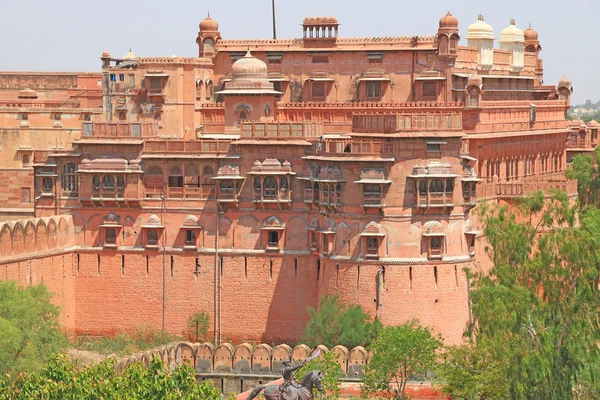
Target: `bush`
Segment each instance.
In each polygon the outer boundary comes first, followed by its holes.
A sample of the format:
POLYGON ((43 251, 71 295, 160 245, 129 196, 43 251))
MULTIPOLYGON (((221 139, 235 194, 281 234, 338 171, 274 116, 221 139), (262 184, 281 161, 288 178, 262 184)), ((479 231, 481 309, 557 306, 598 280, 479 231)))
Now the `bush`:
POLYGON ((301 382, 302 380, 310 371, 315 370, 322 372, 324 376, 323 379, 323 388, 330 393, 327 397, 329 399, 338 399, 340 391, 339 384, 339 379, 344 377, 345 373, 340 366, 335 360, 333 353, 327 352, 312 360, 306 363, 302 368, 298 370, 296 378, 301 382))
POLYGON ((52 353, 63 351, 68 343, 60 329, 58 321, 59 309, 50 303, 51 295, 44 285, 38 285, 26 288, 18 286, 13 282, 0 282, 0 374, 15 374, 25 371, 35 371, 42 367, 49 359, 52 353))
POLYGON ((114 399, 118 400, 133 399, 165 399, 169 400, 186 399, 195 399, 214 400, 221 399, 220 393, 209 380, 197 385, 193 369, 187 365, 180 365, 172 371, 159 359, 155 358, 146 369, 141 363, 132 364, 121 375, 117 375, 113 359, 106 360, 94 366, 90 366, 77 370, 65 355, 55 355, 39 373, 19 375, 14 381, 0 381, 0 399, 13 400, 46 399, 50 400, 69 399, 114 399))
POLYGON ((322 344, 330 348, 337 345, 343 345, 350 349, 357 346, 368 346, 377 335, 377 333, 382 326, 381 322, 377 320, 370 322, 370 318, 359 305, 345 306, 339 299, 337 295, 327 296, 321 300, 318 309, 308 308, 308 311, 310 319, 306 326, 303 337, 305 343, 312 347, 322 344))
POLYGON ((200 313, 196 313, 191 316, 188 321, 187 328, 184 332, 184 336, 189 342, 203 341, 207 339, 208 330, 209 326, 209 316, 205 311, 200 313))

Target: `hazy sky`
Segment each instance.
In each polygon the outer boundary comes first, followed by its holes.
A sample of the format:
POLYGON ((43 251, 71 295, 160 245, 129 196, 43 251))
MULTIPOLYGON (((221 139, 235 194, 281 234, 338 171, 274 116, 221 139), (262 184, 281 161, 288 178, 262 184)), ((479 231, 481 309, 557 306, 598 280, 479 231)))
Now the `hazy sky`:
MULTIPOLYGON (((1 51, 0 70, 100 71, 100 55, 105 48, 115 57, 123 56, 131 47, 138 56, 197 56, 196 38, 199 23, 209 12, 219 23, 222 37, 227 39, 242 38, 268 38, 272 37, 271 0, 224 0, 214 1, 170 0, 0 0, 0 47, 1 51)), ((518 27, 525 29, 529 22, 539 32, 545 71, 544 83, 555 84, 565 73, 574 83, 573 105, 589 99, 600 100, 600 50, 597 45, 597 33, 591 29, 600 26, 600 0, 507 0, 501 1, 471 0, 459 1, 437 0, 404 1, 398 0, 302 0, 296 1, 276 0, 278 38, 301 37, 300 23, 306 15, 336 15, 341 24, 340 35, 357 37, 434 35, 440 17, 450 10, 458 19, 461 35, 465 40, 468 26, 477 20, 478 12, 494 27, 495 37, 515 17, 518 27)))

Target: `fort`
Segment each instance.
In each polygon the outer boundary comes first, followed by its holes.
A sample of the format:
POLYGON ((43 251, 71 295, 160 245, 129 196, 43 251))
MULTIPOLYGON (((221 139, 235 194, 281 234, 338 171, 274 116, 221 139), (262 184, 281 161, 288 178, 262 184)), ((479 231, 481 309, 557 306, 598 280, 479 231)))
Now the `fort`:
POLYGON ((533 191, 559 188, 575 198, 578 187, 563 174, 574 154, 591 151, 598 141, 598 124, 566 123, 572 87, 566 76, 555 85, 544 84, 539 36, 533 29, 519 30, 513 20, 500 34, 500 48, 495 48, 493 28, 481 16, 467 29, 466 45, 460 45, 459 21, 448 12, 426 36, 363 38, 344 38, 335 17, 306 17, 297 39, 233 40, 222 38, 217 21, 209 17, 201 21, 196 39, 198 57, 139 57, 131 51, 120 59, 102 52, 100 73, 0 72, 0 182, 3 186, 0 234, 0 277, 28 285, 44 282, 55 295, 54 301, 61 306, 61 322, 71 334, 108 335, 146 324, 179 335, 192 314, 206 311, 211 317, 210 330, 216 341, 297 343, 308 319, 307 307, 316 307, 323 296, 335 293, 346 303, 358 304, 385 324, 398 324, 414 318, 442 333, 447 344, 459 344, 470 315, 468 269, 485 271, 489 268, 476 209, 481 202, 506 204, 533 191))

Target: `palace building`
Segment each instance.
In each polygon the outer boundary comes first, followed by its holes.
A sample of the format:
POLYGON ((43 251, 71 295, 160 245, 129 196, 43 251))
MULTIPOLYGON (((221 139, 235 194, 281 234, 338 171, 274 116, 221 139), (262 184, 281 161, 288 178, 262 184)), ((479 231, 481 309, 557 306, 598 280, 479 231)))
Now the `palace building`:
MULTIPOLYGON (((297 342, 308 319, 307 307, 316 307, 324 295, 337 294, 347 303, 358 304, 385 324, 398 324, 415 317, 443 334, 447 343, 460 343, 469 317, 469 283, 465 269, 485 270, 490 266, 483 250, 481 228, 475 210, 480 201, 505 204, 534 191, 558 188, 576 197, 576 183, 565 179, 568 152, 579 142, 578 127, 566 124, 572 88, 566 77, 555 85, 544 85, 539 35, 531 27, 523 31, 512 21, 501 32, 497 47, 493 28, 481 17, 461 33, 458 20, 449 13, 431 26, 430 36, 346 38, 336 17, 306 17, 296 39, 232 40, 221 34, 217 21, 209 17, 200 22, 197 39, 198 57, 140 57, 131 52, 116 59, 106 50, 101 56, 101 74, 77 75, 68 98, 86 98, 76 110, 56 108, 49 99, 40 106, 62 124, 59 116, 69 112, 70 139, 56 147, 53 126, 24 148, 16 138, 4 143, 2 179, 9 180, 26 169, 32 182, 31 219, 6 222, 0 228, 0 260, 2 279, 47 283, 63 307, 62 323, 76 334, 108 334, 146 324, 180 334, 193 313, 208 312, 216 339, 297 342)), ((3 127, 13 127, 15 138, 29 136, 35 120, 35 100, 25 99, 2 116, 3 127)), ((597 128, 583 126, 592 131, 580 148, 597 142, 597 128)), ((21 179, 13 183, 16 194, 23 184, 21 179)))

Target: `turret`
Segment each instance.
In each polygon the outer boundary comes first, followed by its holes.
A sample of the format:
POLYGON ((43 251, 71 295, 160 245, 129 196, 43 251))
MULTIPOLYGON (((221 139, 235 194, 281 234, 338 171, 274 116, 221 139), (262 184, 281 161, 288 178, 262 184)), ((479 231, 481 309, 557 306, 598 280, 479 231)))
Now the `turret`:
POLYGON ((510 51, 511 57, 510 56, 511 62, 510 63, 512 71, 518 72, 522 70, 524 66, 524 44, 525 40, 523 31, 516 27, 514 19, 510 21, 510 25, 501 32, 500 43, 500 47, 501 49, 510 51))
POLYGON ((479 14, 477 22, 469 26, 467 38, 469 47, 473 47, 478 49, 478 64, 481 69, 491 69, 493 65, 493 44, 494 38, 492 26, 484 22, 484 17, 479 14))
POLYGON ((436 37, 436 41, 438 45, 438 55, 441 57, 452 58, 456 58, 457 54, 458 41, 460 40, 458 25, 458 19, 449 12, 439 20, 439 28, 436 37))
POLYGON ((216 44, 221 38, 220 35, 218 23, 210 17, 210 14, 208 14, 207 18, 200 22, 199 27, 199 32, 196 41, 199 47, 199 57, 214 57, 216 44))

